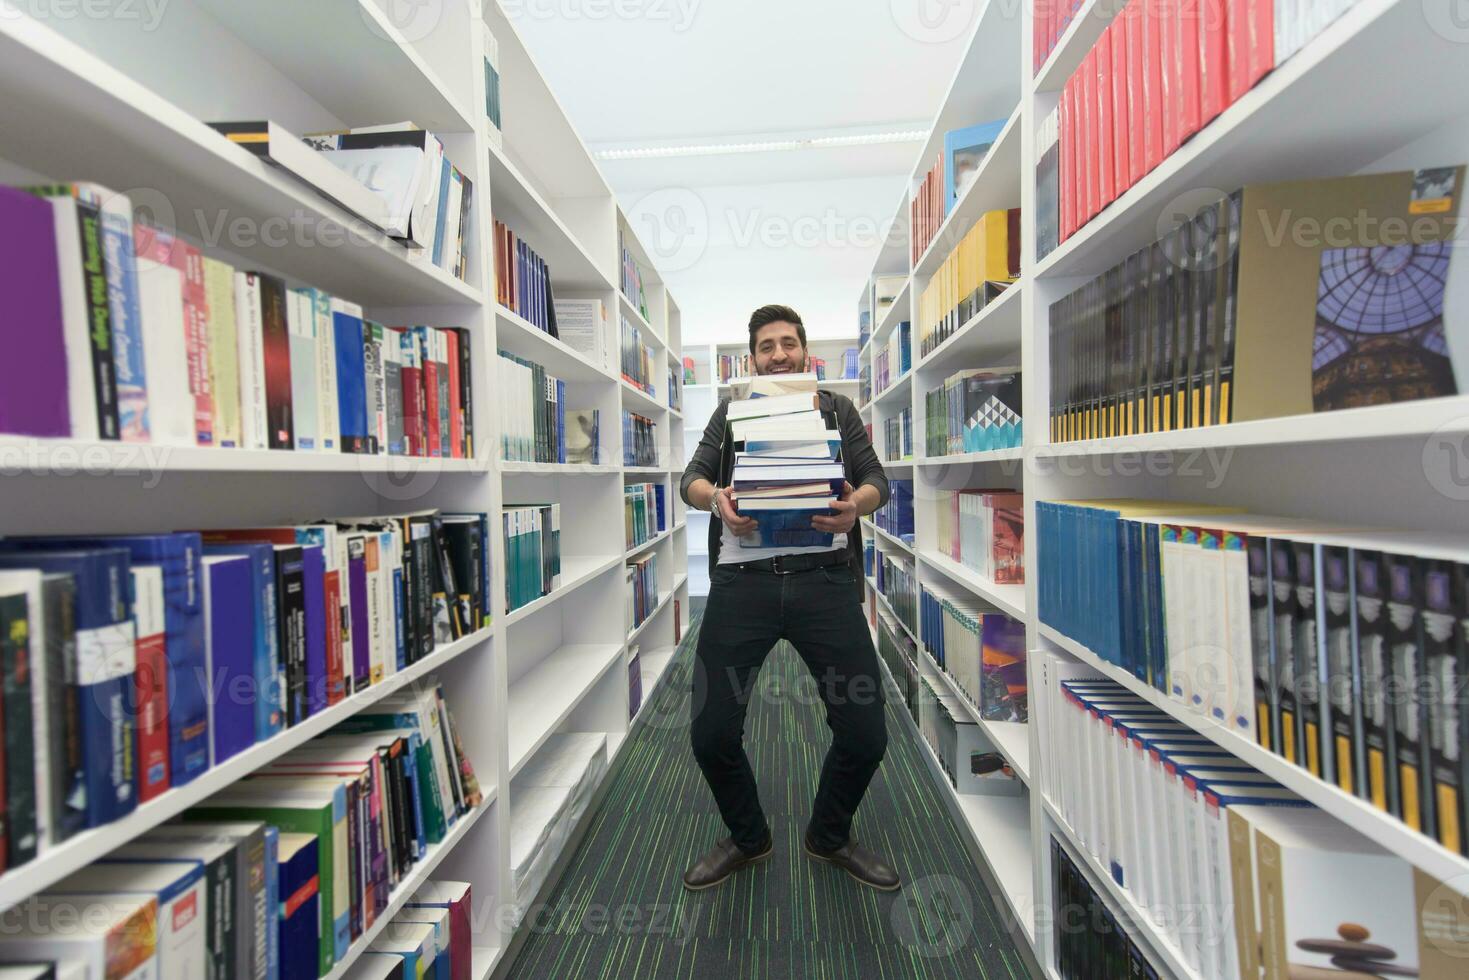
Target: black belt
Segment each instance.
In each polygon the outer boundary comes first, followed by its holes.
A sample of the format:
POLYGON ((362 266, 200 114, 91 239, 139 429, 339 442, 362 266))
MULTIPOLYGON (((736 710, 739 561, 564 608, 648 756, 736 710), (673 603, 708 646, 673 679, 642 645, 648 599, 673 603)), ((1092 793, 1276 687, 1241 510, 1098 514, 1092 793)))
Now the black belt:
POLYGON ((778 574, 788 574, 812 570, 818 568, 845 565, 849 562, 848 549, 839 549, 826 552, 792 555, 780 555, 768 558, 736 563, 721 563, 742 569, 778 574))

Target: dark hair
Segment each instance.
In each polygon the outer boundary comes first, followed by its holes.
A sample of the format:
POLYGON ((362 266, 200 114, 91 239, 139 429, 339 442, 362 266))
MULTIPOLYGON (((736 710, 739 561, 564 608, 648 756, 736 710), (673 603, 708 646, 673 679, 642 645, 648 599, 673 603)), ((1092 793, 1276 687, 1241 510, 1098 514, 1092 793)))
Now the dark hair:
POLYGON ((770 304, 759 308, 752 313, 749 322, 749 344, 751 355, 755 353, 757 332, 764 326, 774 322, 788 322, 796 327, 798 337, 803 348, 807 347, 807 338, 803 323, 799 315, 789 306, 778 304, 770 304))

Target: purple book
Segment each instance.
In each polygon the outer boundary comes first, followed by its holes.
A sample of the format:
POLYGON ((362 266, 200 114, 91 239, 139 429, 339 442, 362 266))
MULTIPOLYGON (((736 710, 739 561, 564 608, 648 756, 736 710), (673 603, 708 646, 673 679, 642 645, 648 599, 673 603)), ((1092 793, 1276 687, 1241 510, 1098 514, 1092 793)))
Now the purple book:
POLYGON ((323 547, 319 545, 303 545, 306 651, 306 699, 308 716, 318 713, 328 707, 328 688, 331 680, 327 677, 325 585, 326 568, 323 547))
POLYGON ((67 437, 71 435, 60 279, 58 273, 54 210, 48 201, 8 187, 0 187, 0 225, 6 232, 0 239, 0 293, 7 309, 0 319, 0 347, 6 354, 0 361, 0 432, 41 437, 67 437))
POLYGON ((239 694, 254 689, 256 633, 253 564, 249 555, 210 555, 203 558, 204 602, 206 617, 208 678, 211 697, 209 726, 215 766, 251 746, 256 742, 255 698, 239 694))
POLYGON ((353 689, 354 693, 366 688, 369 684, 371 635, 369 631, 366 558, 364 537, 357 535, 348 540, 348 582, 351 612, 351 625, 353 689))

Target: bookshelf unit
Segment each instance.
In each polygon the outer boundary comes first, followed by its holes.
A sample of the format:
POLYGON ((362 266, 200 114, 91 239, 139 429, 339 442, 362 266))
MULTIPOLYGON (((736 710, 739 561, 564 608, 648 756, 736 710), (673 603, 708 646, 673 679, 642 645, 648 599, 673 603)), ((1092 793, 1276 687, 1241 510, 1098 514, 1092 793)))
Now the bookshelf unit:
MULTIPOLYGON (((885 463, 891 475, 915 481, 915 541, 903 542, 863 522, 878 551, 912 558, 919 582, 971 595, 1026 623, 1027 650, 1059 653, 1086 664, 1459 893, 1469 895, 1469 860, 1367 803, 1175 702, 1037 619, 1036 501, 1128 497, 1230 505, 1258 513, 1442 532, 1463 528, 1462 440, 1469 427, 1469 395, 1135 436, 1051 444, 1049 433, 1049 305, 1162 233, 1160 222, 1190 192, 1216 187, 1220 194, 1250 183, 1449 165, 1469 158, 1463 123, 1469 108, 1469 70, 1456 35, 1412 4, 1393 0, 1359 0, 1048 255, 1036 258, 1037 129, 1056 105, 1063 84, 1124 4, 1085 0, 1038 72, 1031 71, 1033 12, 988 0, 978 5, 972 35, 858 303, 858 316, 870 318, 873 336, 862 352, 863 365, 901 318, 914 322, 911 375, 861 407, 882 454, 882 423, 906 407, 913 413, 914 457, 910 464, 885 463), (1021 207, 1021 278, 938 346, 920 357, 917 335, 918 298, 937 265, 984 211, 1021 207), (1024 449, 927 458, 923 453, 923 394, 958 369, 1019 365, 1024 379, 1024 449), (1010 485, 1026 494, 1026 586, 996 586, 936 550, 935 490, 1010 485), (909 251, 909 200, 941 149, 945 129, 1004 119, 1004 130, 929 245, 914 262, 909 251), (878 276, 905 276, 894 308, 875 316, 874 282, 878 276), (1414 100, 1399 88, 1426 82, 1445 99, 1414 100), (1369 60, 1383 69, 1366 75, 1359 67, 1369 60)), ((1044 761, 1056 720, 1047 718, 1033 658, 1029 723, 999 726, 974 718, 1026 785, 1023 807, 948 791, 977 856, 1048 978, 1059 976, 1051 919, 1049 837, 1056 836, 1163 975, 1201 976, 1085 846, 1050 799, 1044 761), (1015 850, 1029 848, 1026 876, 1014 874, 1015 850)), ((938 691, 959 692, 919 644, 918 672, 938 691)), ((898 619, 868 578, 870 619, 898 619)))
MULTIPOLYGON (((681 364, 681 319, 677 305, 506 13, 495 2, 449 0, 405 13, 372 0, 236 5, 223 0, 179 0, 151 30, 135 20, 32 16, 35 6, 0 0, 0 129, 11 136, 0 148, 0 180, 12 184, 81 179, 128 192, 154 221, 240 269, 257 269, 361 303, 367 316, 384 323, 466 327, 471 338, 476 444, 470 459, 435 459, 222 449, 0 436, 4 498, 0 533, 114 533, 264 525, 345 515, 390 514, 433 507, 491 514, 492 620, 488 626, 150 801, 122 820, 77 835, 0 875, 0 910, 10 908, 393 692, 432 676, 440 679, 486 796, 396 889, 379 929, 429 876, 467 880, 474 886, 475 977, 492 974, 523 921, 509 866, 511 828, 518 816, 515 777, 553 733, 605 732, 609 764, 631 728, 628 673, 634 646, 640 651, 644 703, 662 678, 688 619, 685 507, 675 498, 684 454, 682 412, 669 407, 666 371, 681 364), (203 120, 270 118, 298 134, 410 120, 434 132, 473 186, 466 280, 409 259, 405 249, 286 174, 224 140, 203 120), (495 377, 499 349, 536 362, 566 382, 568 403, 602 412, 601 464, 501 462, 495 377), (603 362, 572 349, 495 301, 492 219, 505 222, 547 261, 556 296, 600 299, 607 314, 603 362), (562 505, 562 582, 552 593, 506 614, 500 507, 530 502, 562 505), (621 490, 625 482, 658 482, 667 502, 665 530, 631 551, 624 543, 621 490), (622 380, 617 365, 620 313, 636 314, 655 367, 650 394, 622 380), (650 616, 635 627, 627 615, 625 561, 648 552, 658 553, 660 594, 650 616), (620 419, 624 408, 657 424, 657 467, 624 467, 620 419), (495 38, 504 102, 500 137, 487 122, 482 20, 495 38), (618 229, 642 268, 649 315, 635 309, 618 287, 618 229), (284 219, 293 231, 277 241, 263 231, 284 219)), ((345 976, 375 931, 360 938, 330 976, 345 976)))

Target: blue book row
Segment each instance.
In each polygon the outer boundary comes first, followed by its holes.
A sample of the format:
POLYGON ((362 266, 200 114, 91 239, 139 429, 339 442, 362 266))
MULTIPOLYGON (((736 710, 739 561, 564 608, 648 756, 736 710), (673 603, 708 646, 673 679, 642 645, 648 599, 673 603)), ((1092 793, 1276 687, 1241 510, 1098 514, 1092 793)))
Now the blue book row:
POLYGON ((890 493, 889 500, 873 514, 873 520, 878 528, 911 544, 914 539, 914 513, 913 480, 889 480, 890 493))

